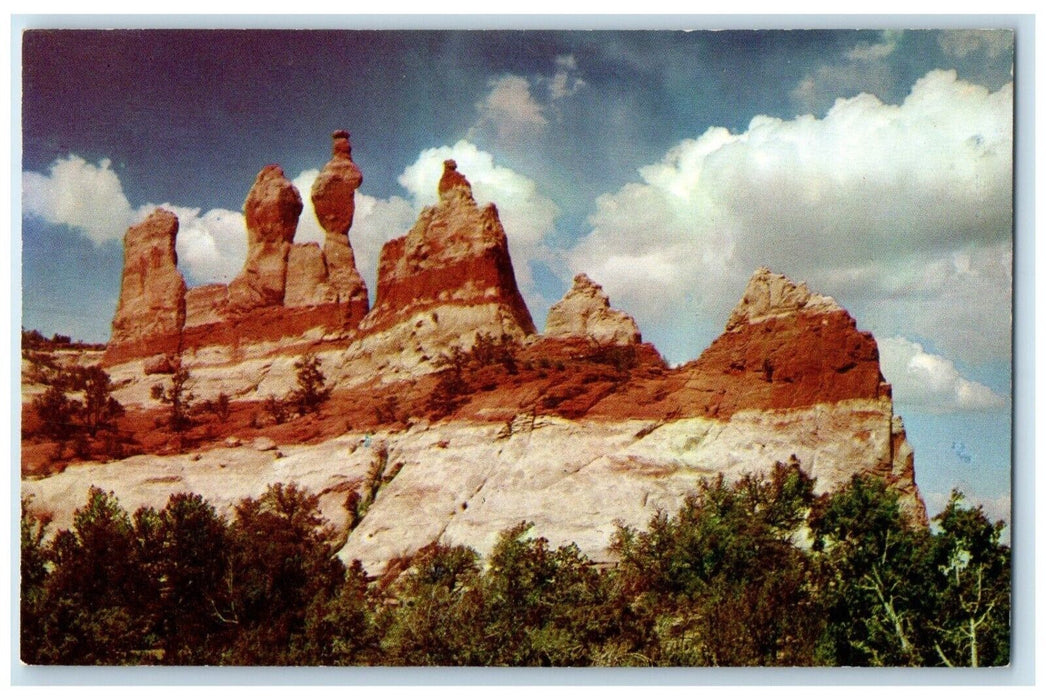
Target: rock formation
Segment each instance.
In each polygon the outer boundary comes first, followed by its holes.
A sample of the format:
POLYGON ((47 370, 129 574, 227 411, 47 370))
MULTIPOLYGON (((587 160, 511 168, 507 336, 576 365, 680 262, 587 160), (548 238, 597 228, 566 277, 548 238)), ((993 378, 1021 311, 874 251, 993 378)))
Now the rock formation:
POLYGON ((348 234, 353 222, 355 206, 354 199, 355 191, 363 181, 362 173, 351 158, 351 147, 348 131, 338 130, 333 133, 332 157, 317 176, 311 191, 311 198, 317 218, 326 233, 323 254, 327 274, 324 297, 338 303, 347 305, 348 325, 355 327, 369 309, 368 292, 364 281, 358 271, 348 234))
POLYGON ((522 339, 535 333, 533 321, 516 283, 505 232, 494 203, 479 207, 473 198, 468 180, 456 170, 455 161, 447 160, 439 187, 439 203, 424 209, 408 234, 387 242, 380 253, 376 302, 371 312, 360 325, 361 352, 369 355, 405 351, 403 367, 431 359, 453 347, 470 346, 478 333, 522 339))
POLYGON ((351 145, 348 131, 338 130, 331 135, 334 140, 332 158, 323 168, 314 182, 311 192, 311 198, 318 221, 329 236, 337 236, 346 237, 352 225, 354 214, 354 194, 363 181, 362 173, 351 158, 351 145))
POLYGON ((379 262, 376 306, 369 312, 348 236, 359 176, 346 132, 334 133, 334 152, 311 194, 326 235, 325 245, 292 243, 302 200, 277 166, 264 168, 245 203, 249 237, 248 261, 234 283, 185 290, 174 252, 177 219, 161 210, 127 232, 123 286, 109 351, 119 400, 130 409, 153 408, 143 367, 166 372, 176 361, 191 370, 200 397, 224 392, 239 404, 284 394, 294 386, 294 359, 315 351, 334 390, 330 415, 272 428, 244 418, 196 455, 141 456, 30 482, 26 489, 65 523, 89 483, 113 489, 126 507, 160 506, 174 490, 193 490, 227 508, 269 481, 296 481, 322 494, 323 511, 346 536, 342 559, 361 559, 370 573, 379 573, 389 558, 411 552, 438 537, 488 553, 499 531, 525 519, 554 545, 574 542, 595 561, 609 561, 615 522, 642 528, 658 508, 672 512, 701 479, 763 472, 796 458, 822 491, 840 488, 856 474, 875 474, 898 488, 912 517, 927 522, 915 480, 914 455, 880 369, 877 344, 836 301, 764 268, 755 271, 720 335, 697 359, 679 368, 668 367, 628 315, 613 309, 602 288, 582 273, 548 315, 545 334, 539 336, 516 283, 505 232, 494 205, 477 206, 468 179, 446 160, 437 204, 423 210, 410 232, 385 244, 379 262), (497 344, 485 362, 472 357, 454 373, 440 359, 472 346, 481 332, 497 344), (358 525, 349 530, 345 492, 373 487, 373 501, 358 525), (379 484, 367 484, 379 458, 392 465, 379 484), (259 436, 281 444, 264 452, 245 445, 259 436), (281 437, 293 436, 310 444, 282 444, 281 437))
POLYGON ((810 292, 804 281, 797 285, 785 276, 771 272, 768 268, 762 267, 755 271, 749 281, 741 300, 733 310, 725 328, 729 332, 745 324, 753 324, 771 319, 791 316, 797 313, 829 313, 843 310, 832 298, 810 292))
MULTIPOLYGON (((136 242, 141 233, 129 234, 125 272, 126 299, 116 317, 111 350, 104 361, 109 366, 154 355, 188 353, 196 364, 202 361, 221 363, 288 352, 328 334, 345 334, 354 330, 370 308, 366 285, 357 269, 348 236, 354 214, 354 193, 363 178, 352 160, 347 131, 335 131, 332 157, 320 174, 311 193, 317 215, 327 234, 322 250, 316 243, 297 244, 293 242, 303 204, 299 193, 277 164, 266 166, 259 173, 244 202, 248 251, 242 271, 229 285, 210 284, 186 290, 182 281, 180 310, 176 323, 162 306, 176 304, 169 299, 151 312, 149 304, 133 300, 146 288, 153 297, 171 286, 174 274, 180 280, 173 251, 178 219, 168 212, 164 221, 170 233, 164 244, 171 249, 162 267, 144 265, 136 242)), ((149 230, 161 225, 154 221, 148 224, 149 230)))
POLYGON ((244 208, 248 237, 247 256, 242 273, 229 284, 228 302, 231 309, 240 312, 260 307, 282 305, 284 298, 287 273, 287 260, 303 205, 300 194, 278 165, 268 165, 260 172, 245 201, 244 208))
POLYGON ((112 334, 106 355, 108 361, 115 361, 124 357, 175 354, 179 351, 180 334, 186 318, 186 283, 177 268, 177 254, 175 248, 178 220, 174 214, 164 209, 157 209, 144 220, 127 231, 124 241, 124 262, 120 295, 112 326, 112 334))
POLYGON ((570 338, 574 337, 589 338, 600 344, 629 345, 641 342, 641 335, 633 318, 625 313, 611 308, 609 298, 602 288, 582 272, 575 276, 572 287, 562 299, 551 307, 548 313, 544 336, 556 338, 570 338))
POLYGON ((730 315, 725 332, 714 341, 689 368, 695 386, 712 397, 710 408, 713 415, 728 415, 741 409, 785 409, 846 400, 890 398, 890 389, 880 371, 877 345, 871 334, 857 330, 855 320, 831 298, 811 293, 804 284, 795 284, 786 277, 761 268, 753 274, 741 299, 730 315))

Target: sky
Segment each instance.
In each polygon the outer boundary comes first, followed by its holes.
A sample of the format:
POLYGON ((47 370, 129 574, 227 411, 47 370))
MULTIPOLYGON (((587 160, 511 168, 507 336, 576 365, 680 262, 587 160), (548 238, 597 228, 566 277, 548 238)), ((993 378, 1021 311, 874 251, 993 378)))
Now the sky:
POLYGON ((363 177, 350 238, 373 298, 380 245, 407 232, 423 206, 433 203, 443 159, 453 157, 473 185, 476 200, 498 204, 518 280, 538 328, 577 272, 585 272, 606 289, 614 306, 634 315, 644 336, 673 364, 696 358, 722 330, 752 271, 765 265, 834 298, 878 339, 883 369, 916 451, 916 477, 933 516, 957 487, 995 518, 1009 519, 1013 220, 1013 37, 1007 31, 634 31, 630 32, 110 31, 35 30, 22 35, 22 327, 105 342, 119 294, 123 233, 159 205, 179 214, 178 263, 190 286, 234 278, 247 251, 241 205, 259 169, 277 162, 306 196, 296 241, 323 240, 306 193, 330 154, 330 132, 348 128, 363 177))

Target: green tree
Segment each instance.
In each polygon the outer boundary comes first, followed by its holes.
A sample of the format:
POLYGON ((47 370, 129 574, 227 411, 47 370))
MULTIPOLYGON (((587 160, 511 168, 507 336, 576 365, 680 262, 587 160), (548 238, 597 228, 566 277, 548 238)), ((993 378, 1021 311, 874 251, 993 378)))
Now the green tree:
POLYGON ((142 584, 141 572, 135 549, 135 536, 129 516, 120 506, 114 495, 91 487, 86 505, 74 512, 73 530, 62 530, 56 536, 48 553, 54 569, 48 577, 41 606, 43 642, 33 656, 33 662, 63 664, 122 664, 142 661, 140 651, 147 647, 148 628, 137 605, 142 584))
POLYGON ((820 651, 822 662, 837 665, 916 666, 934 662, 928 658, 929 621, 933 614, 933 567, 927 555, 930 542, 929 531, 911 526, 899 505, 899 495, 880 479, 858 474, 840 492, 823 496, 811 518, 815 550, 820 552, 821 573, 820 592, 826 609, 827 625, 820 651))
POLYGON ((229 539, 230 562, 226 584, 229 594, 222 618, 238 628, 236 639, 223 659, 225 663, 248 664, 284 664, 297 662, 290 649, 302 646, 296 639, 303 634, 306 612, 311 601, 318 595, 332 598, 344 578, 344 566, 335 556, 333 530, 320 514, 318 496, 308 493, 296 485, 274 484, 258 499, 245 499, 236 506, 229 539))
POLYGON ((990 523, 980 507, 972 508, 964 506, 964 496, 954 490, 945 509, 933 519, 940 525, 940 533, 934 536, 932 558, 938 574, 935 584, 937 606, 930 620, 934 633, 934 651, 946 666, 998 666, 1009 664, 1011 568, 1009 547, 999 544, 1004 522, 990 523))
POLYGON ((486 638, 482 625, 482 596, 478 554, 470 548, 433 543, 418 551, 412 558, 409 567, 385 592, 394 597, 395 603, 380 610, 378 620, 384 662, 399 665, 482 665, 490 663, 486 638))
POLYGON ((195 665, 213 663, 220 659, 220 649, 235 632, 220 611, 227 609, 228 543, 228 523, 198 494, 179 493, 171 496, 163 510, 158 513, 150 509, 142 509, 134 515, 142 560, 148 568, 150 580, 156 583, 155 593, 150 597, 155 626, 165 663, 195 665))
POLYGON ((621 527, 612 546, 621 559, 616 577, 633 612, 641 618, 636 652, 661 665, 809 665, 819 630, 815 611, 810 560, 795 543, 812 499, 813 482, 794 461, 776 464, 768 478, 746 476, 733 485, 720 478, 704 483, 695 494, 687 498, 676 516, 658 513, 643 532, 621 527))
POLYGON ((196 397, 191 390, 193 381, 189 372, 186 368, 180 367, 172 375, 170 385, 156 384, 151 389, 152 398, 169 406, 168 425, 170 429, 176 432, 183 432, 191 426, 192 403, 196 397))
POLYGON ((345 574, 345 581, 332 595, 322 590, 311 600, 306 611, 303 633, 294 638, 294 648, 291 653, 296 662, 311 665, 336 666, 370 664, 386 665, 390 663, 389 656, 381 650, 381 635, 377 622, 376 610, 378 603, 373 597, 367 583, 367 576, 359 561, 354 561, 345 574))
POLYGON ((296 372, 297 389, 292 393, 291 400, 296 404, 301 415, 318 411, 319 407, 330 398, 331 389, 326 386, 326 378, 320 369, 321 363, 319 358, 310 353, 298 359, 294 364, 296 372))
POLYGON ((125 409, 111 394, 112 390, 111 377, 100 367, 96 365, 86 368, 82 381, 82 389, 84 393, 84 401, 81 417, 82 422, 90 435, 94 436, 99 429, 115 429, 115 420, 124 415, 125 409))
POLYGON ((21 553, 20 578, 20 639, 21 659, 27 663, 39 662, 45 640, 45 632, 42 626, 42 617, 46 595, 45 587, 48 575, 49 554, 43 542, 49 522, 49 518, 38 516, 31 511, 31 498, 23 497, 21 501, 20 533, 21 553))
POLYGON ((33 409, 42 423, 41 433, 59 440, 64 440, 75 432, 76 426, 73 416, 81 410, 82 405, 79 401, 69 398, 60 386, 52 385, 47 388, 43 394, 35 398, 32 403, 33 409))

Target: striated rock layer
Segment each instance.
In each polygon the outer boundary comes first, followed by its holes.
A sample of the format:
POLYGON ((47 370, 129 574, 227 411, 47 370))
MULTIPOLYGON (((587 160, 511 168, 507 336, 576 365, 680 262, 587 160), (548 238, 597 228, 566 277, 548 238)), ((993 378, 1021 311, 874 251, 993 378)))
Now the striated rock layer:
MULTIPOLYGON (((600 286, 583 274, 549 313, 545 335, 538 335, 516 283, 506 236, 493 203, 480 208, 453 160, 445 163, 437 205, 424 209, 408 234, 388 242, 380 255, 376 305, 369 311, 348 238, 360 176, 346 132, 334 132, 334 152, 311 194, 327 237, 324 245, 292 243, 301 199, 276 165, 263 169, 244 206, 249 228, 249 259, 234 283, 185 290, 174 253, 177 218, 160 211, 127 234, 123 288, 108 355, 119 400, 127 407, 152 407, 145 370, 167 371, 166 354, 190 369, 199 398, 225 393, 248 406, 294 388, 294 358, 315 351, 335 392, 331 415, 308 424, 313 445, 281 445, 279 451, 237 447, 201 448, 197 456, 141 456, 108 465, 74 465, 67 472, 23 485, 38 507, 54 512, 58 526, 70 520, 90 484, 114 490, 126 507, 161 506, 170 493, 192 489, 227 509, 242 497, 259 495, 267 483, 295 481, 321 494, 324 513, 345 535, 342 559, 360 559, 371 573, 437 538, 489 552, 498 531, 525 519, 554 544, 576 543, 596 561, 610 561, 609 543, 616 523, 642 527, 658 509, 673 511, 702 478, 766 472, 777 462, 798 459, 822 491, 839 488, 856 474, 877 474, 904 493, 904 505, 917 522, 927 522, 915 479, 914 455, 880 369, 877 344, 838 303, 763 267, 754 273, 719 337, 696 360, 673 370, 642 339, 633 318, 613 308, 600 286), (441 359, 475 343, 479 334, 489 336, 494 359, 458 367, 456 377, 441 359), (345 494, 376 490, 373 504, 350 532, 345 494)), ((240 427, 262 430, 254 419, 240 427)))
POLYGON ((186 283, 177 268, 176 237, 178 229, 178 218, 171 211, 157 209, 141 223, 129 228, 124 238, 124 262, 120 295, 112 326, 112 333, 105 357, 109 363, 130 356, 145 357, 156 355, 177 354, 180 346, 180 335, 186 319, 186 283))
POLYGON ((404 236, 387 242, 380 253, 376 301, 373 309, 360 324, 357 341, 346 351, 347 363, 355 368, 351 372, 379 370, 413 372, 431 371, 440 358, 456 348, 470 348, 478 334, 521 341, 537 331, 516 282, 505 232, 494 204, 479 207, 473 197, 470 185, 453 160, 447 160, 439 187, 439 203, 423 210, 413 228, 404 236))
POLYGON ((517 338, 535 333, 535 328, 528 309, 517 287, 506 236, 494 204, 480 208, 473 199, 469 183, 457 170, 454 160, 447 160, 439 189, 440 201, 434 206, 424 209, 410 232, 385 244, 379 260, 377 297, 374 310, 361 325, 361 331, 370 332, 391 326, 418 313, 445 306, 472 307, 494 306, 500 309, 501 326, 497 330, 517 338))

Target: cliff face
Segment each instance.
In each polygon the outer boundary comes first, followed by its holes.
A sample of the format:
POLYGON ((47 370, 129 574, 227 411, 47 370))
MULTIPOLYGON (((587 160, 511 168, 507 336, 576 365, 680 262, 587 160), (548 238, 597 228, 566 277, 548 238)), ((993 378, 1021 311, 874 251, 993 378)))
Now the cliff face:
POLYGON ((91 483, 114 489, 126 506, 161 505, 172 490, 193 490, 226 507, 271 481, 296 481, 323 494, 324 513, 346 536, 342 559, 360 558, 373 574, 390 558, 421 547, 437 537, 489 551, 497 532, 525 518, 555 544, 574 542, 597 561, 610 560, 609 542, 616 522, 642 527, 658 508, 673 511, 700 480, 720 474, 731 480, 797 458, 821 492, 841 487, 858 473, 879 475, 904 493, 903 503, 917 522, 927 521, 916 483, 914 456, 880 370, 876 340, 834 301, 765 268, 756 270, 718 338, 691 363, 670 369, 627 314, 613 308, 602 287, 582 273, 549 312, 545 333, 538 335, 516 283, 505 231, 493 204, 480 207, 454 161, 446 161, 437 204, 422 211, 409 233, 386 243, 380 256, 376 304, 370 311, 348 238, 360 175, 345 132, 334 132, 334 153, 310 194, 327 235, 324 245, 292 243, 301 199, 277 166, 264 168, 245 203, 250 243, 244 270, 234 283, 185 290, 174 253, 177 219, 160 211, 127 234, 123 288, 107 358, 126 407, 152 408, 142 361, 170 353, 191 371, 200 398, 226 393, 256 415, 222 424, 219 435, 258 434, 257 405, 294 387, 294 360, 306 351, 316 353, 335 392, 329 415, 273 431, 284 456, 216 443, 193 457, 134 457, 126 465, 74 469, 25 487, 57 513, 70 515, 78 503, 62 501, 91 483), (363 489, 376 460, 385 459, 391 470, 362 521, 349 532, 344 493, 363 489), (463 356, 472 347, 485 348, 486 358, 463 356))

